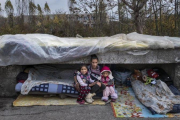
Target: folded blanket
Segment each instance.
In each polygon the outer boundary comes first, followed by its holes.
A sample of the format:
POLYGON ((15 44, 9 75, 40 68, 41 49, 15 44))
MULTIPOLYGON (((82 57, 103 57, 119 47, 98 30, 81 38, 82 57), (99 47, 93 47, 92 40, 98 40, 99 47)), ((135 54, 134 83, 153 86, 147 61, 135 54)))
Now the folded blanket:
MULTIPOLYGON (((50 94, 67 94, 76 95, 76 98, 78 94, 78 90, 77 92, 73 86, 71 86, 60 84, 54 84, 44 83, 46 84, 42 84, 32 87, 31 91, 30 89, 30 94, 32 91, 33 95, 35 93, 39 94, 37 93, 50 94)), ((18 92, 20 92, 21 91, 22 83, 17 83, 15 87, 15 91, 18 92)))

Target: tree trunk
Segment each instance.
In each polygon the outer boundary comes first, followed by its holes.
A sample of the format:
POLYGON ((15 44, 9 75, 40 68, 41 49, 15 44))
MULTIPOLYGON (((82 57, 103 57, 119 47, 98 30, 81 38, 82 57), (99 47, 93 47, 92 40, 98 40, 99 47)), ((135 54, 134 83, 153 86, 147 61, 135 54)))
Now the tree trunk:
POLYGON ((158 24, 157 9, 156 2, 155 0, 155 6, 153 0, 152 1, 153 9, 155 17, 156 30, 156 35, 159 35, 158 24), (156 6, 156 10, 155 8, 156 6))
POLYGON ((162 1, 160 0, 160 35, 162 35, 162 12, 161 14, 162 10, 162 1))
POLYGON ((143 33, 143 27, 142 29, 141 24, 139 18, 139 11, 136 11, 134 14, 134 21, 136 29, 137 32, 141 34, 143 33))
POLYGON ((118 25, 119 23, 119 34, 121 31, 121 26, 120 21, 121 17, 120 10, 120 0, 118 0, 118 11, 119 21, 118 25))
POLYGON ((177 27, 177 0, 175 0, 175 15, 174 13, 175 17, 175 31, 177 27))
POLYGON ((177 13, 178 17, 177 15, 178 23, 178 36, 180 36, 180 19, 179 6, 180 5, 179 0, 177 2, 177 13))

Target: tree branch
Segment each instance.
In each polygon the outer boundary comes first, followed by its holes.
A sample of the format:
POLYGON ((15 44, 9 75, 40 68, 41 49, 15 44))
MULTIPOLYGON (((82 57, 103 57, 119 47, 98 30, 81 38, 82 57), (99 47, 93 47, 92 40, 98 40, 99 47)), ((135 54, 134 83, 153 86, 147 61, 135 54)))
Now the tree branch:
POLYGON ((134 10, 134 8, 131 4, 130 6, 130 2, 129 4, 126 0, 122 0, 123 3, 127 5, 130 9, 134 10))

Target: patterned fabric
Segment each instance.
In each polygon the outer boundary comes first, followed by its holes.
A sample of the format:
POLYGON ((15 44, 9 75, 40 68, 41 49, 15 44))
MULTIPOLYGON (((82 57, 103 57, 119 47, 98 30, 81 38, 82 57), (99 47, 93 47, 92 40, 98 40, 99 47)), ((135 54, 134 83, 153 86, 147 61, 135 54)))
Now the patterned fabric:
POLYGON ((105 86, 114 86, 114 79, 109 79, 111 78, 102 76, 101 78, 101 82, 102 82, 108 85, 105 86))
POLYGON ((48 82, 47 84, 42 84, 35 86, 31 89, 31 92, 44 92, 48 93, 49 86, 48 82))
POLYGON ((90 92, 91 88, 87 86, 86 87, 82 86, 81 85, 79 95, 77 101, 79 101, 84 100, 88 93, 90 92))
POLYGON ((150 107, 155 111, 158 113, 160 113, 165 114, 173 109, 174 104, 180 104, 180 95, 174 95, 169 88, 163 81, 159 80, 157 80, 157 83, 155 85, 151 86, 150 84, 146 85, 140 81, 139 80, 135 80, 130 83, 132 83, 132 87, 136 95, 140 102, 146 106, 146 107, 150 107))
POLYGON ((170 113, 163 115, 165 114, 158 114, 152 115, 152 114, 147 107, 146 107, 137 99, 133 90, 131 89, 133 88, 123 86, 122 87, 118 87, 117 89, 118 93, 118 100, 117 98, 116 102, 112 103, 111 104, 113 112, 115 117, 134 117, 138 118, 136 117, 151 118, 159 118, 172 117, 176 117, 178 119, 177 117, 180 117, 180 113, 174 114, 170 113))
POLYGON ((89 71, 97 74, 100 74, 100 69, 101 69, 99 65, 97 65, 96 69, 92 69, 92 66, 90 64, 88 67, 89 71))
POLYGON ((88 71, 92 80, 99 81, 99 79, 98 79, 100 76, 100 68, 99 64, 96 71, 92 70, 91 65, 88 66, 88 71))
POLYGON ((74 87, 66 85, 62 85, 62 93, 67 94, 78 94, 78 90, 77 92, 74 87))
POLYGON ((78 70, 77 75, 80 76, 81 79, 83 80, 83 79, 87 81, 84 81, 84 83, 89 84, 90 78, 90 77, 89 73, 85 75, 81 74, 78 70))
MULTIPOLYGON (((53 75, 49 75, 49 77, 47 77, 48 74, 47 73, 45 74, 40 73, 37 69, 31 68, 29 71, 28 78, 24 83, 21 88, 21 94, 23 95, 27 95, 32 88, 36 86, 40 86, 39 85, 48 83, 51 84, 58 84, 56 85, 60 84, 72 86, 74 85, 70 83, 68 83, 64 80, 63 82, 63 79, 53 79, 54 76, 53 75), (38 78, 40 77, 41 79, 38 78)), ((50 72, 50 70, 46 70, 49 72, 50 72)))

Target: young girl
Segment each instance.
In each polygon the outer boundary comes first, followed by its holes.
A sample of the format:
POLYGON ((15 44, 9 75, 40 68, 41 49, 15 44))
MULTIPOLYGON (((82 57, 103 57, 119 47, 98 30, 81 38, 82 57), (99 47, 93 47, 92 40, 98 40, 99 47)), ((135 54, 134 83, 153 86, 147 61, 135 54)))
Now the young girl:
POLYGON ((90 91, 91 89, 90 87, 94 85, 95 84, 94 80, 91 79, 89 74, 88 73, 88 69, 86 65, 82 65, 80 69, 77 73, 77 80, 80 85, 80 89, 78 99, 77 97, 77 102, 80 104, 84 104, 85 102, 85 98, 90 91))
POLYGON ((106 102, 108 101, 108 98, 110 94, 111 96, 111 102, 115 102, 118 96, 117 95, 115 92, 114 87, 113 89, 114 83, 114 82, 111 70, 110 71, 109 67, 105 66, 101 69, 101 78, 100 79, 103 84, 107 86, 106 87, 104 91, 103 89, 103 95, 102 100, 106 102))

